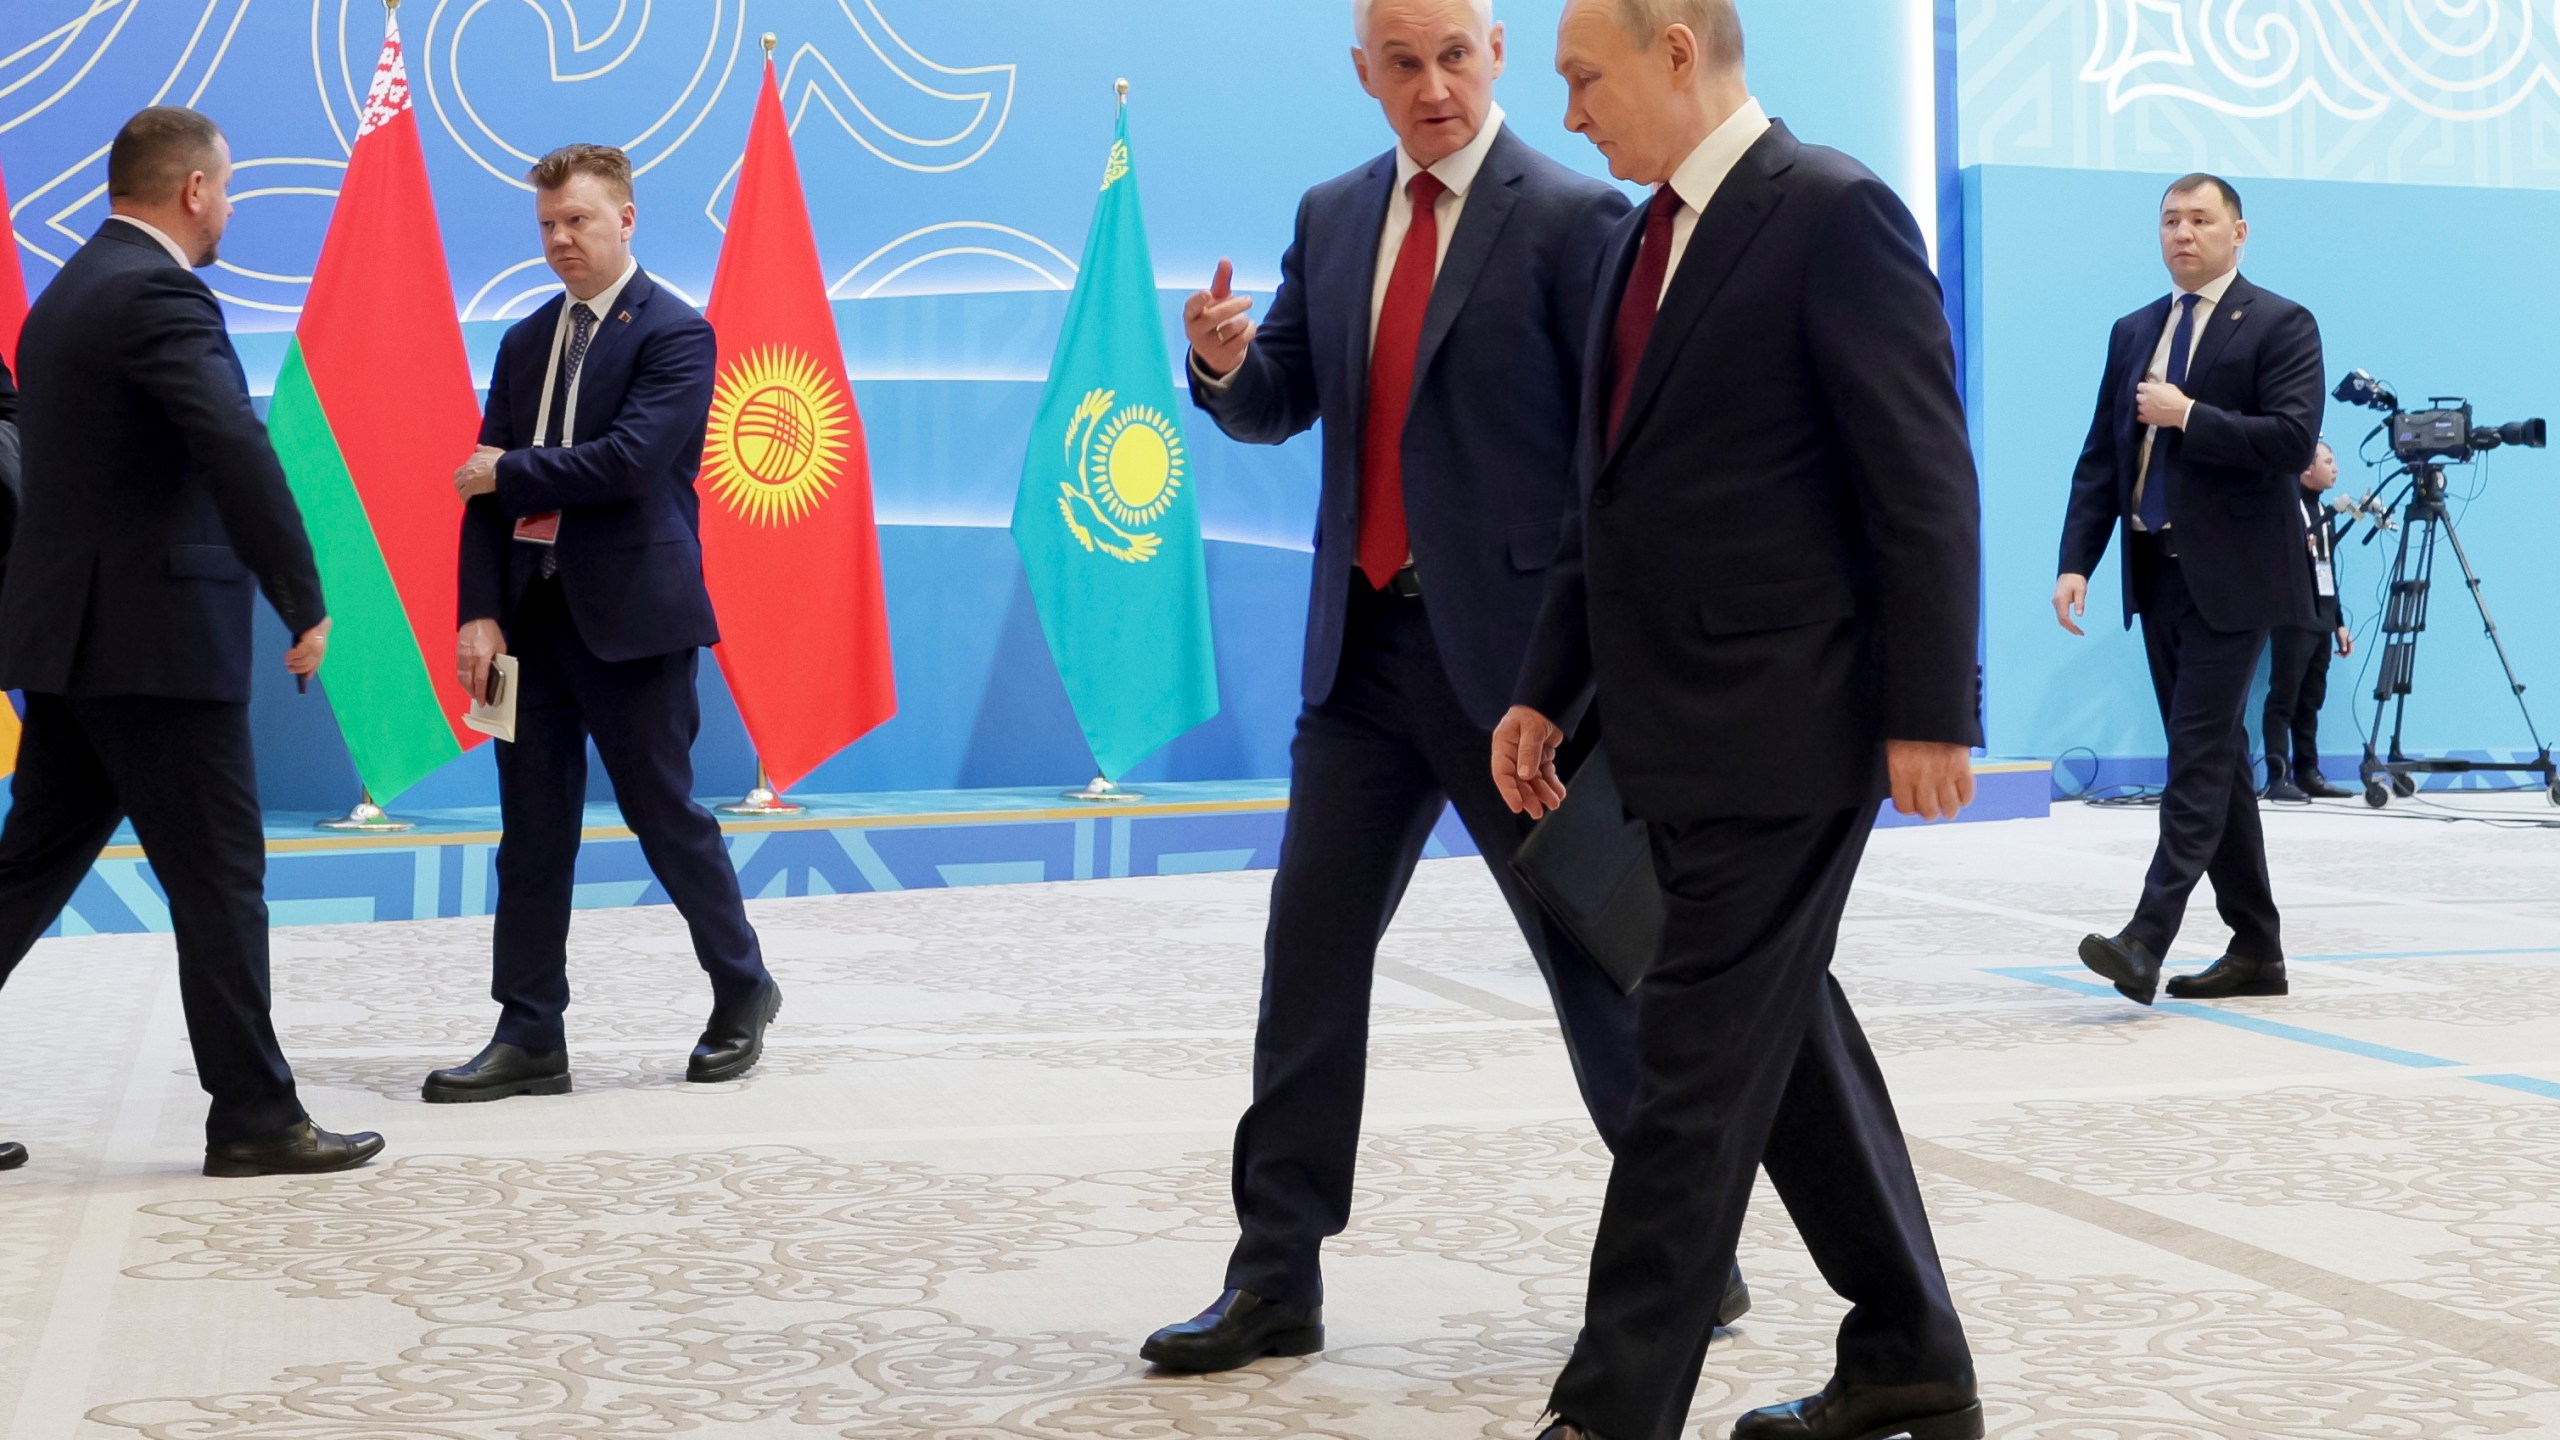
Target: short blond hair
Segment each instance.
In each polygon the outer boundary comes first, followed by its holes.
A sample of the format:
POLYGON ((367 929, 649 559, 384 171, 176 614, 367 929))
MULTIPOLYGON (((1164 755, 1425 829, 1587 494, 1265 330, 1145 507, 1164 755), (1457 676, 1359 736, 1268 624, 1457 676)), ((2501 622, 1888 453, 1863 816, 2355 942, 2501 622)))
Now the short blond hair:
POLYGON ((1663 33, 1676 24, 1688 27, 1703 45, 1710 70, 1740 70, 1745 60, 1745 38, 1735 0, 1615 0, 1617 19, 1643 49, 1649 51, 1663 33))
POLYGON ((595 144, 572 144, 553 150, 532 167, 527 178, 537 191, 556 191, 576 175, 585 174, 602 182, 616 204, 630 204, 633 199, 633 168, 627 154, 617 147, 595 144))

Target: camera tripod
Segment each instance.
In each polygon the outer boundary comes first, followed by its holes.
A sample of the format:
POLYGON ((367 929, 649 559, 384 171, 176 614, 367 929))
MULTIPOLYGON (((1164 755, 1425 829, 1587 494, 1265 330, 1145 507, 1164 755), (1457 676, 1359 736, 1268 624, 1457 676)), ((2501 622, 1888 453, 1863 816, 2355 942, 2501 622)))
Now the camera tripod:
POLYGON ((2382 628, 2385 644, 2374 694, 2375 708, 2361 769, 2366 803, 2383 809, 2395 794, 2404 798, 2416 794, 2418 774, 2487 772, 2528 773, 2539 776, 2553 804, 2560 805, 2560 774, 2524 700, 2526 686, 2519 681, 2447 506, 2444 466, 2420 461, 2401 472, 2409 478, 2402 528, 2390 576, 2382 628), (2413 758, 2404 753, 2402 738, 2419 642, 2426 629, 2430 594, 2439 536, 2452 551, 2534 744, 2535 758, 2528 763, 2502 764, 2447 757, 2413 758), (2388 759, 2383 757, 2379 744, 2386 715, 2392 720, 2388 759))

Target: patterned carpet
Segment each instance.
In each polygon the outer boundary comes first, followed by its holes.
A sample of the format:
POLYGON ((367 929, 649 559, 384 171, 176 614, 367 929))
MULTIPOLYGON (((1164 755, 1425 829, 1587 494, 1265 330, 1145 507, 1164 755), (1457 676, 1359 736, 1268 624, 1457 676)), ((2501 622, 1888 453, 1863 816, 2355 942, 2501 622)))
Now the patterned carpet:
MULTIPOLYGON (((1353 1229, 1328 1251, 1330 1350, 1213 1379, 1154 1376, 1133 1357, 1144 1334, 1211 1299, 1231 1234, 1224 1149, 1245 1095, 1267 875, 776 901, 754 909, 790 1004, 761 1071, 727 1087, 680 1083, 706 996, 671 911, 582 913, 574 938, 576 1094, 483 1107, 424 1108, 415 1083, 484 1039, 485 920, 282 931, 279 1022, 320 1119, 387 1133, 391 1150, 369 1171, 311 1181, 196 1178, 200 1117, 165 939, 47 941, 0 1000, 0 1135, 28 1141, 35 1165, 0 1179, 0 1428, 23 1440, 624 1440, 628 1437, 1526 1438, 1571 1336, 1607 1161, 1581 1117, 1535 974, 1476 861, 1427 865, 1381 963, 1362 1188, 1353 1229)), ((2293 808, 2268 817, 2297 976, 2290 1000, 2142 1011, 2089 987, 2069 956, 2078 934, 2120 921, 2149 847, 2150 815, 2067 807, 2052 820, 1878 837, 1838 966, 1891 1072, 1977 1351, 1995 1435, 2023 1440, 2326 1440, 2560 1435, 2560 831, 2293 808)), ((1839 1312, 1765 1194, 1744 1243, 1759 1308, 1711 1352, 1695 1418, 1716 1437, 1734 1413, 1818 1386, 1839 1312)))

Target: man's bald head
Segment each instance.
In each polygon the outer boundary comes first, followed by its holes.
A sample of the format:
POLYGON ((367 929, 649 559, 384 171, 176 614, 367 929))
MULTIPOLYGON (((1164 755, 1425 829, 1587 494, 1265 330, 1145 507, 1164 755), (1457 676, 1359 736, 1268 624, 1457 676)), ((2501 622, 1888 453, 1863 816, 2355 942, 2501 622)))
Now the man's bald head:
POLYGON ((1617 17, 1642 52, 1649 52, 1673 26, 1685 26, 1700 42, 1708 70, 1725 72, 1740 71, 1745 59, 1744 31, 1734 0, 1614 0, 1617 17))
MULTIPOLYGON (((1376 12, 1387 9, 1409 8, 1409 0, 1353 0, 1353 14, 1356 42, 1364 46, 1369 43, 1370 25, 1376 12)), ((1495 22, 1493 0, 1456 0, 1456 4, 1471 12, 1476 32, 1480 36, 1490 31, 1495 22)))

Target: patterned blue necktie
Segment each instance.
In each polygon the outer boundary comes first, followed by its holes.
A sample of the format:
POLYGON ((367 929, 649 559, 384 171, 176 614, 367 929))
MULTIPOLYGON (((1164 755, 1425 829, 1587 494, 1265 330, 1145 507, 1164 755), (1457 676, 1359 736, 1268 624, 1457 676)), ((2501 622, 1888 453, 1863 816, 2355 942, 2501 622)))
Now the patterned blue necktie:
MULTIPOLYGON (((2139 516, 2146 531, 2157 533, 2170 527, 2171 468, 2168 459, 2169 435, 2164 431, 2153 436, 2149 470, 2145 478, 2139 516)), ((2169 385, 2183 389, 2188 377, 2195 336, 2195 312, 2202 296, 2190 293, 2178 297, 2180 313, 2172 335, 2165 379, 2169 385)))
MULTIPOLYGON (((566 432, 570 392, 575 385, 597 324, 597 316, 585 302, 576 302, 569 307, 573 330, 555 386, 556 398, 548 434, 551 445, 567 445, 571 438, 566 432)), ((541 547, 537 563, 538 573, 546 579, 558 572, 557 543, 541 547)))

